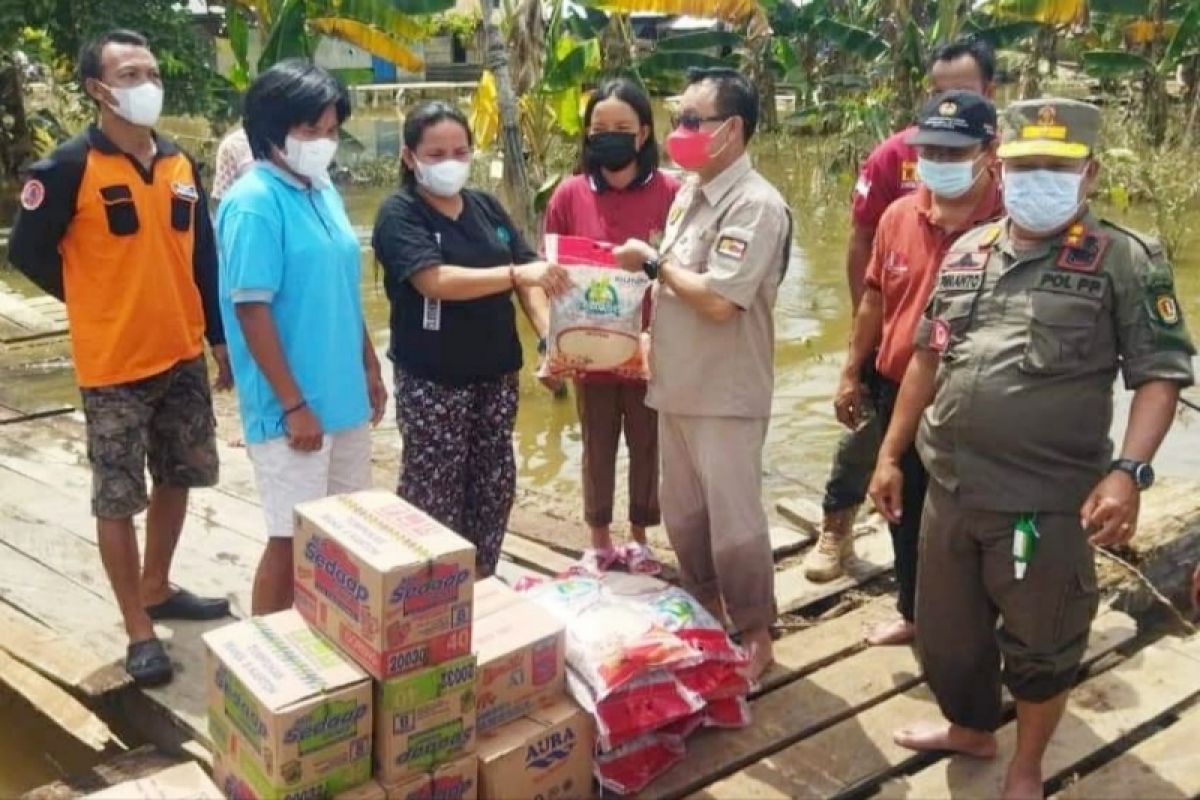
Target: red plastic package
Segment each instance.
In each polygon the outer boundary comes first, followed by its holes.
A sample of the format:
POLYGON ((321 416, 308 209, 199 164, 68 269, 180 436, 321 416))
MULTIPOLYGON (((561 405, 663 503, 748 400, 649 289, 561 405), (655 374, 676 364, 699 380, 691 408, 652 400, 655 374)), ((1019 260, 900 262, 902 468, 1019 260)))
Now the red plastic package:
POLYGON ((743 665, 749 662, 747 653, 730 639, 722 625, 694 598, 684 590, 673 586, 666 586, 659 592, 623 598, 650 613, 656 622, 701 653, 705 662, 721 662, 743 665))
POLYGON ((685 748, 681 738, 654 734, 630 743, 609 753, 596 755, 594 772, 602 788, 620 795, 636 794, 644 789, 653 781, 685 758, 685 748))
POLYGON ((751 722, 752 718, 749 704, 744 697, 736 697, 709 702, 703 712, 703 722, 706 727, 734 729, 747 727, 751 722))
POLYGON ((747 695, 751 689, 751 681, 739 671, 740 666, 729 663, 705 663, 677 670, 675 674, 678 679, 686 688, 702 697, 706 701, 723 700, 747 695))
POLYGON ((601 700, 597 700, 585 682, 570 668, 567 675, 568 688, 577 702, 596 719, 599 745, 605 751, 612 750, 682 719, 686 719, 700 712, 705 706, 705 701, 698 695, 688 690, 669 671, 657 670, 633 681, 625 687, 601 700))
POLYGON ((566 656, 568 664, 586 681, 596 699, 601 700, 636 679, 656 669, 676 670, 696 665, 703 660, 703 655, 657 622, 656 616, 647 612, 646 607, 606 591, 601 581, 594 578, 570 576, 533 586, 525 595, 552 613, 566 625, 566 656))

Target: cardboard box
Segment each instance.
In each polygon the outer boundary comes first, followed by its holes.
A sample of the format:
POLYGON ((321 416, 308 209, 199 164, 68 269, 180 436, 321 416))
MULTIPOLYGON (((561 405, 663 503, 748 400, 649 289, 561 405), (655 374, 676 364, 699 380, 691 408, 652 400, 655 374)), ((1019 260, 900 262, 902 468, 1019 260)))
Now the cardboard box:
POLYGON ((381 782, 402 782, 418 776, 432 767, 474 752, 476 730, 476 658, 471 655, 412 674, 377 684, 375 696, 375 747, 377 776, 381 782))
POLYGON ((380 783, 373 779, 361 785, 342 792, 334 796, 332 800, 388 800, 386 791, 380 783))
POLYGON ((223 800, 224 796, 200 766, 194 761, 170 767, 144 778, 124 782, 85 796, 91 800, 223 800))
POLYGON ((295 607, 376 679, 384 680, 470 654, 475 547, 391 492, 370 491, 330 497, 297 506, 294 543, 295 607))
POLYGON ((565 630, 563 624, 542 608, 512 590, 497 579, 489 578, 476 584, 475 652, 478 658, 477 681, 477 730, 482 734, 563 697, 565 669, 565 630))
POLYGON ((563 700, 479 737, 478 747, 480 800, 511 800, 515 798, 556 798, 562 800, 592 797, 593 764, 592 760, 595 742, 594 719, 571 701, 563 700))
POLYGON ((475 755, 471 754, 431 770, 407 782, 384 784, 388 800, 478 800, 478 763, 475 755))
POLYGON ((370 779, 372 728, 372 685, 368 678, 292 610, 224 626, 203 636, 208 649, 208 715, 215 760, 221 762, 219 785, 226 794, 268 800, 326 797, 370 779))

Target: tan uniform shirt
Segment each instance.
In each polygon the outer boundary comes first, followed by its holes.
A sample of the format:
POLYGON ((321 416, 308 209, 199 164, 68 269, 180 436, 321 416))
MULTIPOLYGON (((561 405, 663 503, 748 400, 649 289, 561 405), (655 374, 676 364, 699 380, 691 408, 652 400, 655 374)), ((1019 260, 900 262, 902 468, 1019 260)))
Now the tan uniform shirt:
POLYGON ((979 227, 956 242, 942 262, 937 288, 916 334, 916 346, 942 353, 934 401, 925 414, 918 439, 919 452, 932 477, 957 495, 964 508, 1011 512, 1076 512, 1111 461, 1112 390, 1118 367, 1129 389, 1158 378, 1191 385, 1193 346, 1175 299, 1172 273, 1158 243, 1089 216, 1065 234, 1033 250, 1015 251, 1005 222, 979 227))
POLYGON ((745 155, 704 186, 694 178, 681 188, 670 211, 660 253, 681 268, 708 275, 708 286, 742 310, 727 322, 715 322, 689 306, 670 289, 660 285, 656 294, 652 327, 652 374, 646 403, 661 412, 681 415, 756 418, 770 417, 773 386, 774 331, 773 309, 789 251, 790 213, 781 195, 753 167, 745 155))

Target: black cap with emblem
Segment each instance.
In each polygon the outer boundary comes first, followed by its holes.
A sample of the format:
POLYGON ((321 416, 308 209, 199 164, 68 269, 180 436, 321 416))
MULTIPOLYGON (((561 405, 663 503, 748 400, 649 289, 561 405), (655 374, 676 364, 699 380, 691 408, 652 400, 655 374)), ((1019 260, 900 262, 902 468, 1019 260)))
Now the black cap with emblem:
POLYGON ((931 99, 922 110, 918 123, 918 130, 906 139, 907 143, 914 146, 936 146, 962 148, 992 141, 997 136, 997 113, 994 105, 980 94, 966 90, 952 90, 940 94, 931 99))

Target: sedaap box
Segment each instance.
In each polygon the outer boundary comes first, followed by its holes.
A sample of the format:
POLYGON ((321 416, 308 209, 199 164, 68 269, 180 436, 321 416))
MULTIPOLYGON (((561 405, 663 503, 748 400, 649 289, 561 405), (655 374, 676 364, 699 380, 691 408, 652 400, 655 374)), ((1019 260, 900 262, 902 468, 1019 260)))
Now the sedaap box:
POLYGON ((419 776, 405 782, 385 784, 388 800, 478 800, 478 764, 475 755, 471 754, 436 767, 419 776))
POLYGON ((295 612, 291 610, 228 625, 203 636, 209 651, 207 674, 208 718, 215 759, 221 763, 219 786, 227 795, 262 800, 307 800, 328 796, 366 781, 370 777, 372 729, 372 685, 366 675, 347 660, 295 612))
POLYGON ((475 651, 478 658, 477 677, 477 729, 481 734, 522 716, 537 708, 558 701, 564 694, 565 668, 565 626, 544 609, 515 592, 497 579, 489 578, 475 584, 475 651))
POLYGON ((563 700, 547 708, 543 708, 480 737, 478 747, 480 800, 509 800, 513 798, 555 798, 563 800, 592 797, 593 752, 595 743, 594 719, 571 701, 563 700))
POLYGON ((387 491, 368 491, 330 497, 297 506, 294 543, 295 607, 376 679, 384 680, 470 654, 475 547, 427 515, 387 491))
POLYGON ((475 684, 476 680, 476 658, 471 655, 414 673, 379 683, 376 687, 375 720, 375 747, 377 776, 381 782, 400 782, 414 778, 434 766, 473 752, 476 732, 475 684))

